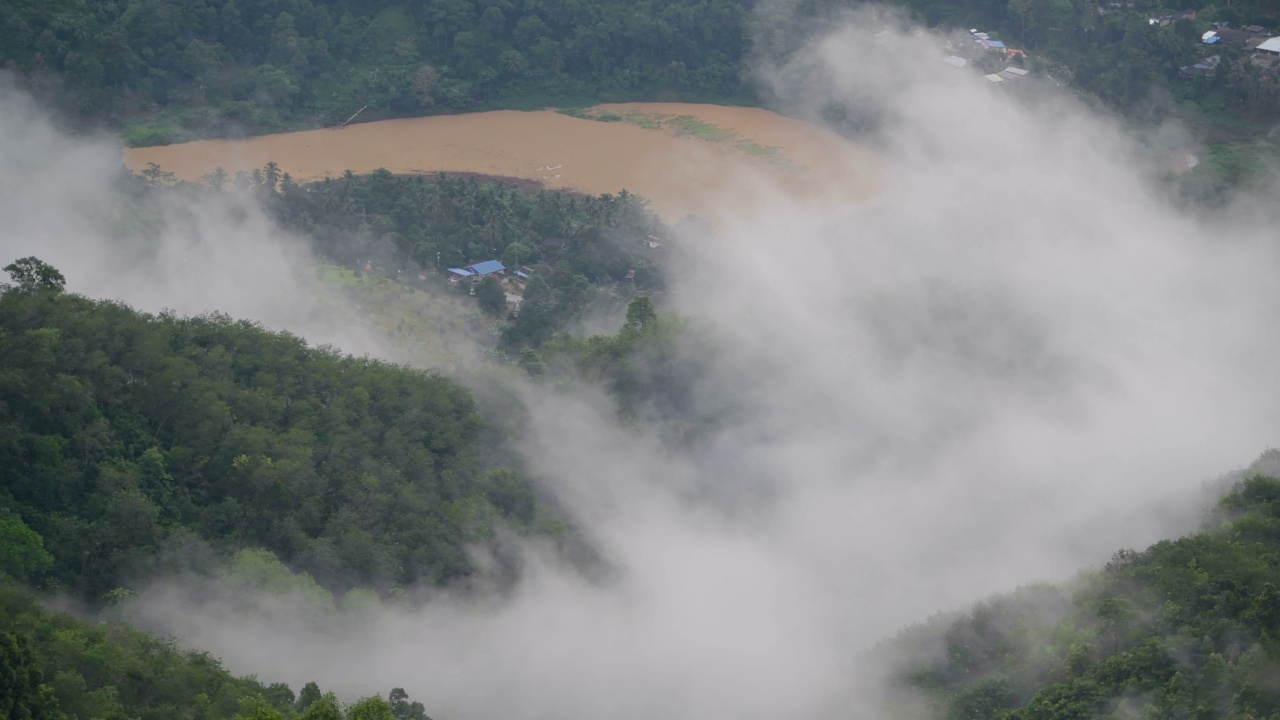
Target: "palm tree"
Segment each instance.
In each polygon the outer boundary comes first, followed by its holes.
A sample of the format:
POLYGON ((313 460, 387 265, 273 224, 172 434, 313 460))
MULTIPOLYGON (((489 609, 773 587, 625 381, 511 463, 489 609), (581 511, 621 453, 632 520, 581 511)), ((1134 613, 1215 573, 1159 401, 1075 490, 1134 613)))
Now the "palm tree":
POLYGON ((264 174, 266 183, 270 190, 274 192, 280 179, 280 170, 278 165, 273 161, 269 161, 264 168, 264 174))

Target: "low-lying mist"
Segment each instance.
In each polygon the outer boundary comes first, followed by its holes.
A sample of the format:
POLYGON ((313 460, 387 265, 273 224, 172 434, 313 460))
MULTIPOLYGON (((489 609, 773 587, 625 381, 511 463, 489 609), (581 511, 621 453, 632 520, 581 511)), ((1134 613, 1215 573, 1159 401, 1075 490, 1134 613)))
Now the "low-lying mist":
POLYGON ((471 360, 465 336, 435 343, 450 350, 430 352, 419 346, 409 355, 405 347, 369 326, 353 301, 332 297, 335 288, 318 280, 314 260, 305 241, 277 227, 266 211, 243 193, 189 193, 142 194, 124 166, 118 139, 73 137, 59 131, 44 109, 18 90, 10 77, 0 72, 0 164, 6 171, 0 178, 0 264, 33 254, 65 274, 69 289, 91 297, 123 301, 142 311, 193 314, 216 311, 303 336, 315 344, 332 344, 354 354, 369 354, 400 362, 413 361, 423 367, 454 369, 471 360))
MULTIPOLYGON (((519 452, 616 572, 588 579, 535 543, 526 548, 520 583, 511 594, 482 603, 444 593, 416 611, 388 610, 365 623, 316 632, 285 605, 249 615, 198 602, 176 582, 160 582, 131 605, 134 620, 222 656, 231 670, 360 695, 402 685, 436 717, 458 720, 571 717, 756 718, 874 716, 873 669, 859 665, 859 651, 907 624, 1032 580, 1063 578, 1125 546, 1139 546, 1195 527, 1202 483, 1255 457, 1277 438, 1280 392, 1272 367, 1280 338, 1268 329, 1280 306, 1274 207, 1245 198, 1229 212, 1201 218, 1172 205, 1154 188, 1136 146, 1113 125, 1053 89, 996 88, 939 61, 941 39, 909 34, 874 37, 884 26, 863 15, 814 43, 790 65, 765 72, 799 115, 854 98, 888 120, 879 130, 883 191, 869 203, 817 207, 778 200, 719 220, 722 233, 683 239, 687 261, 674 269, 670 306, 693 321, 712 351, 696 403, 732 398, 735 417, 695 449, 669 447, 658 427, 620 423, 600 393, 518 388, 530 420, 519 452)), ((256 318, 353 351, 378 351, 376 341, 315 319, 299 286, 282 281, 306 256, 251 208, 178 207, 145 273, 120 266, 107 233, 119 156, 106 142, 71 141, 8 99, 0 116, 2 254, 36 254, 66 272, 71 290, 187 312, 215 309, 256 318), (200 239, 198 260, 180 264, 192 238, 200 239)))

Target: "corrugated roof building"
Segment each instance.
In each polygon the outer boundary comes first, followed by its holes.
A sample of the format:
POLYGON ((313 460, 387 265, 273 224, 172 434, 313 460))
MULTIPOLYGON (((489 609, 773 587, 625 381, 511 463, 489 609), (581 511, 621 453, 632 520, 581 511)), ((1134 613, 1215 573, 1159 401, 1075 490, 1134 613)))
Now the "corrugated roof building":
POLYGON ((473 275, 483 276, 503 271, 507 268, 498 260, 490 260, 472 264, 463 269, 470 270, 473 275))
POLYGON ((1273 55, 1280 55, 1280 37, 1273 37, 1266 40, 1257 46, 1256 51, 1260 53, 1265 53, 1273 55))

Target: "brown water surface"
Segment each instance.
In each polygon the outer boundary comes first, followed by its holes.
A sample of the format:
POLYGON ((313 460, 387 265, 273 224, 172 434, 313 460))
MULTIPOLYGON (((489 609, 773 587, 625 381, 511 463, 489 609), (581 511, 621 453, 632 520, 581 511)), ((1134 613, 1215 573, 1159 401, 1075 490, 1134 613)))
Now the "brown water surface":
POLYGON ((394 173, 466 172, 537 180, 550 189, 565 188, 592 194, 615 193, 623 189, 650 199, 656 211, 669 220, 691 212, 715 221, 721 213, 739 213, 780 192, 802 202, 838 203, 865 200, 871 192, 874 158, 870 153, 821 128, 761 109, 674 103, 632 103, 594 107, 589 114, 624 118, 610 122, 566 115, 550 110, 530 112, 504 111, 381 121, 329 129, 266 135, 240 140, 209 140, 166 146, 125 149, 125 164, 137 172, 153 162, 183 180, 195 181, 220 166, 230 175, 274 162, 300 182, 336 177, 348 168, 359 175, 382 167, 394 173))

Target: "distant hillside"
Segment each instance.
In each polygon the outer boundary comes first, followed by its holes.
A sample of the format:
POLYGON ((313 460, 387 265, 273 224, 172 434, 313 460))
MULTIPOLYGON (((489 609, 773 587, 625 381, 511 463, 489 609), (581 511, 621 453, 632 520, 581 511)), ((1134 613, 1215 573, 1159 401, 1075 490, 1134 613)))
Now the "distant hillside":
POLYGON ((472 571, 462 544, 481 541, 498 518, 522 528, 544 520, 525 480, 506 470, 486 470, 478 441, 483 424, 468 390, 442 377, 309 346, 299 338, 216 315, 190 318, 146 315, 121 305, 62 293, 60 274, 35 260, 9 266, 17 282, 0 296, 0 527, 37 551, 6 572, 20 580, 67 590, 94 601, 121 585, 159 570, 208 570, 237 549, 264 548, 333 591, 443 583, 472 571))
POLYGON ((41 607, 33 594, 0 580, 0 715, 9 720, 174 720, 179 718, 219 720, 428 720, 422 704, 410 701, 402 689, 391 690, 388 698, 370 697, 345 706, 310 682, 297 694, 284 683, 264 684, 254 677, 238 678, 226 671, 217 659, 204 653, 184 651, 174 645, 118 623, 93 623, 41 607))
MULTIPOLYGON (((1280 480, 1258 475, 1237 484, 1216 506, 1201 533, 1161 542, 1141 552, 1122 550, 1100 571, 1087 573, 1068 586, 1035 586, 980 604, 960 617, 909 630, 879 650, 881 658, 891 663, 906 655, 896 676, 901 702, 897 717, 973 720, 986 719, 1029 720, 1115 718, 1238 720, 1280 717, 1280 511, 1280 480)), ((1274 451, 1263 458, 1274 469, 1280 456, 1274 451)))
POLYGON ((201 0, 189 3, 137 0, 115 3, 9 0, 0 14, 0 66, 22 71, 38 88, 73 112, 127 126, 132 144, 154 144, 241 128, 249 132, 338 124, 367 106, 363 118, 464 111, 489 106, 544 106, 558 101, 674 97, 725 100, 744 96, 738 64, 745 47, 746 5, 739 0, 553 2, 445 0, 350 3, 333 0, 201 0))

